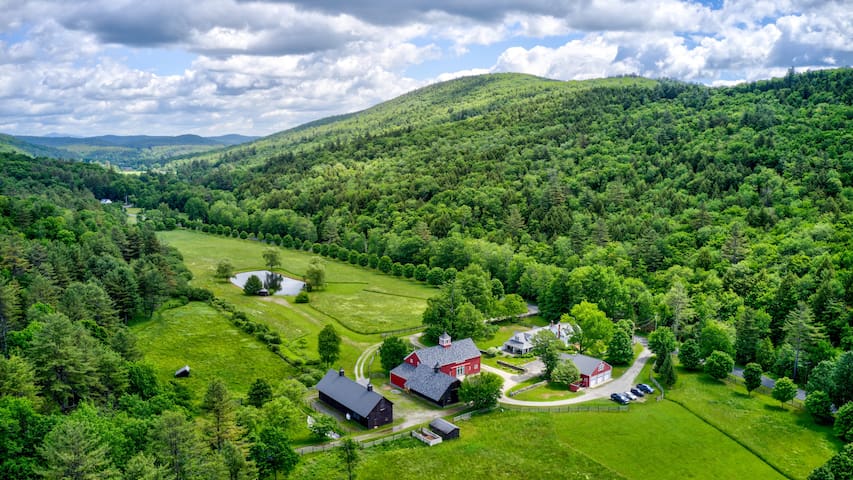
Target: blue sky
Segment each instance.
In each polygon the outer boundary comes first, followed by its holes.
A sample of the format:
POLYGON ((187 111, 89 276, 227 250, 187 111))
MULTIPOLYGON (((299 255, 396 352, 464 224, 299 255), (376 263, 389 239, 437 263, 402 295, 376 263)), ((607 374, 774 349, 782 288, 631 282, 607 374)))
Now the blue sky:
POLYGON ((359 110, 423 86, 464 75, 517 71, 562 80, 578 80, 626 74, 673 78, 716 86, 780 76, 790 67, 802 70, 849 66, 853 60, 853 9, 842 0, 625 0, 280 0, 148 0, 141 2, 126 0, 0 0, 0 132, 20 135, 183 134, 218 135, 228 133, 267 135, 322 117, 359 110))

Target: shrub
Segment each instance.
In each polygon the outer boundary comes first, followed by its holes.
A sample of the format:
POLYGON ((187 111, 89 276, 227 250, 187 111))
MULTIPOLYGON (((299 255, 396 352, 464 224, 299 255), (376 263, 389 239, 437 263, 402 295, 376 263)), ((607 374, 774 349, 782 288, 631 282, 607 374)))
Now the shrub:
POLYGON ((251 275, 244 286, 244 293, 247 295, 257 295, 259 291, 264 287, 259 277, 255 275, 251 275))
POLYGON ((296 296, 294 300, 295 303, 304 304, 309 303, 309 297, 308 293, 304 290, 301 290, 296 296))
POLYGON ((678 353, 678 358, 681 364, 688 370, 696 371, 700 369, 702 365, 701 350, 697 341, 693 339, 689 339, 683 343, 678 353))
POLYGON ((831 410, 832 406, 832 402, 829 396, 825 391, 817 390, 812 392, 806 397, 805 404, 806 409, 812 416, 815 422, 819 424, 826 425, 833 423, 833 416, 831 410))
POLYGON ((853 402, 848 402, 837 410, 834 426, 834 432, 842 441, 849 443, 853 442, 853 402))
POLYGON ((413 278, 414 275, 415 267, 412 263, 408 263, 403 266, 403 276, 406 278, 413 278))

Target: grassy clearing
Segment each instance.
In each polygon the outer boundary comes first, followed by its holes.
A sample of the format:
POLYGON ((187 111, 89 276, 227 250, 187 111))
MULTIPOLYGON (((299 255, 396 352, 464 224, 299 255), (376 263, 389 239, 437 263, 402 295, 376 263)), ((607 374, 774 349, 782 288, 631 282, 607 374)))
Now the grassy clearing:
MULTIPOLYGON (((387 478, 388 465, 394 465, 394 477, 400 479, 429 478, 506 479, 513 478, 572 478, 613 479, 617 478, 696 479, 745 478, 778 479, 784 478, 738 444, 671 402, 655 402, 642 406, 633 406, 629 413, 596 413, 546 414, 503 411, 459 423, 463 431, 460 439, 429 448, 403 441, 398 448, 364 451, 364 460, 357 471, 360 478, 387 478)), ((309 459, 294 478, 319 478, 316 471, 307 471, 325 463, 322 459, 309 459)))
POLYGON ((185 365, 191 366, 191 376, 180 380, 194 392, 197 399, 202 397, 209 381, 217 376, 225 380, 234 394, 241 396, 245 395, 251 383, 257 378, 264 378, 273 384, 293 374, 291 367, 254 338, 235 327, 219 312, 206 304, 194 302, 187 305, 158 313, 153 319, 135 324, 131 326, 145 355, 145 360, 155 366, 159 380, 166 382, 173 378, 174 372, 185 365))
POLYGON ((840 444, 833 435, 831 427, 816 426, 806 411, 788 406, 782 406, 768 395, 753 393, 751 397, 747 395, 745 388, 737 384, 718 382, 703 374, 679 371, 678 384, 667 392, 667 398, 683 404, 699 417, 719 428, 793 478, 805 478, 813 469, 822 464, 839 449, 840 444))
MULTIPOLYGON (((567 386, 560 384, 555 384, 549 383, 519 394, 513 397, 514 399, 528 401, 551 401, 560 400, 577 397, 585 393, 584 391, 574 392, 570 391, 567 386)), ((542 379, 537 377, 533 383, 542 379)))
MULTIPOLYGON (((290 297, 246 297, 239 288, 213 277, 215 267, 222 259, 228 259, 238 272, 265 268, 262 253, 265 248, 277 248, 253 241, 221 237, 188 230, 158 232, 160 240, 177 248, 184 257, 184 261, 194 276, 192 285, 212 290, 216 296, 235 305, 255 320, 265 323, 282 335, 285 348, 296 357, 316 358, 317 334, 326 324, 334 324, 343 338, 340 364, 351 369, 358 356, 367 346, 380 342, 382 338, 376 332, 420 326, 422 312, 426 307, 426 299, 436 294, 436 289, 417 282, 377 273, 364 268, 326 259, 326 278, 330 283, 324 291, 312 292, 310 304, 293 304, 290 297)), ((295 278, 301 278, 313 254, 295 250, 278 248, 283 263, 279 271, 295 278)))

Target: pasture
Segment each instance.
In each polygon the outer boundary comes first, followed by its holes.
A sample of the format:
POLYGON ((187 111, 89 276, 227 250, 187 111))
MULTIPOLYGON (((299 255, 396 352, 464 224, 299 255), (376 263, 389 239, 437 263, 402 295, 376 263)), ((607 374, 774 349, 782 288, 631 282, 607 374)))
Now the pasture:
POLYGON ((177 380, 186 385, 195 395, 196 399, 202 398, 210 380, 217 376, 224 379, 234 394, 241 396, 245 395, 251 383, 257 378, 263 378, 274 385, 283 378, 294 375, 293 369, 285 362, 252 337, 231 324, 227 318, 215 309, 203 303, 194 302, 184 306, 159 312, 153 319, 134 324, 130 327, 137 337, 139 346, 144 353, 144 360, 154 365, 160 382, 167 382, 174 378, 174 372, 185 365, 192 367, 190 377, 177 380))

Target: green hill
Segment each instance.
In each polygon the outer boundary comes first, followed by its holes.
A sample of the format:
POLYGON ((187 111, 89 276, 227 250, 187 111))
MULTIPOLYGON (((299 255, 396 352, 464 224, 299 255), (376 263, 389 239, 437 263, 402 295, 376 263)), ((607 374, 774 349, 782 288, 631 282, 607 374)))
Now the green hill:
MULTIPOLYGON (((853 262, 850 229, 853 194, 853 69, 842 69, 802 74, 726 88, 632 78, 563 83, 524 75, 505 74, 463 78, 422 89, 362 112, 316 122, 216 154, 192 158, 177 166, 179 185, 164 203, 194 220, 239 230, 326 244, 357 254, 388 256, 391 262, 461 270, 475 262, 508 291, 541 303, 547 319, 555 319, 583 298, 595 302, 612 318, 630 318, 644 324, 685 322, 688 333, 715 319, 733 326, 743 307, 772 316, 772 341, 781 342, 784 318, 800 299, 810 305, 834 346, 853 339, 850 306, 853 302, 853 262), (687 292, 690 316, 676 320, 671 304, 676 293, 687 292)), ((165 199, 158 192, 140 196, 140 205, 156 206, 165 199)))

